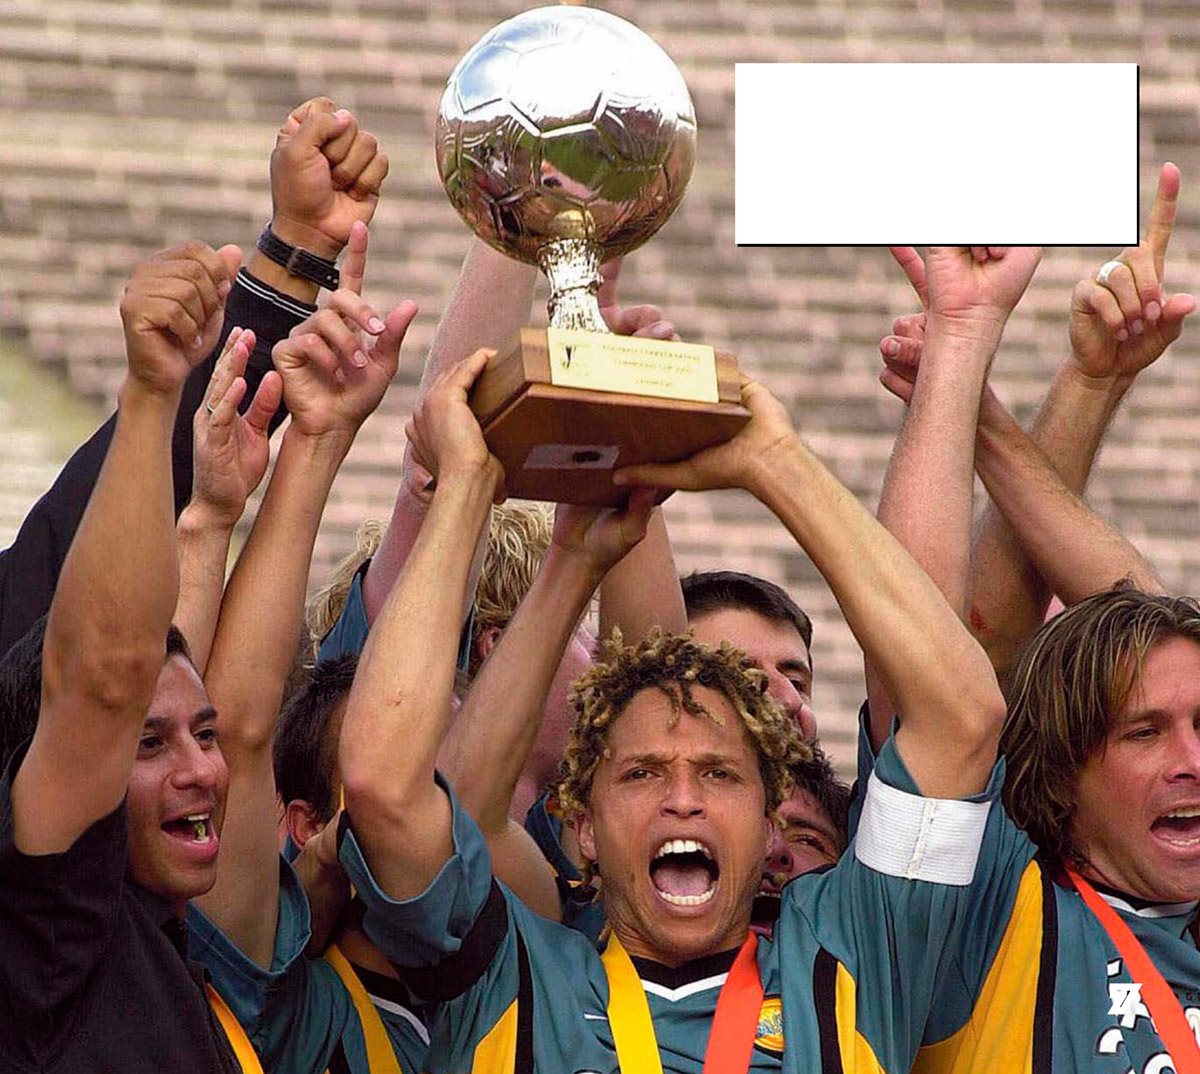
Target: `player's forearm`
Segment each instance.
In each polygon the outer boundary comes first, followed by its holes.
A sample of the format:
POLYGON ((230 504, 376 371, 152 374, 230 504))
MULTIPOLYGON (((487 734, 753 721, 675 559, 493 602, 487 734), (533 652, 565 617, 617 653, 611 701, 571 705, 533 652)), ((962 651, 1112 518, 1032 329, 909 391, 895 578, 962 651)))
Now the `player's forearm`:
POLYGON ((221 842, 226 859, 214 888, 199 900, 204 911, 247 956, 263 967, 269 967, 273 956, 278 904, 277 810, 270 743, 303 620, 303 603, 313 545, 328 490, 350 443, 349 436, 318 441, 290 428, 285 434, 264 501, 230 583, 222 609, 206 684, 212 703, 222 715, 220 728, 222 747, 230 772, 227 809, 221 842))
POLYGON ((1061 366, 1034 421, 1029 435, 1046 457, 1066 486, 1077 495, 1083 493, 1102 440, 1120 404, 1133 382, 1131 377, 1094 378, 1083 374, 1073 360, 1067 358, 1061 366))
POLYGON ((332 482, 353 439, 348 435, 317 440, 289 428, 283 439, 274 471, 257 518, 231 578, 222 608, 206 683, 215 706, 230 717, 220 730, 232 769, 235 765, 235 751, 267 751, 300 634, 309 569, 317 531, 332 482))
POLYGON ((436 331, 422 375, 420 393, 447 368, 482 347, 499 348, 512 341, 529 317, 536 275, 533 268, 497 252, 479 239, 472 239, 454 290, 436 331))
MULTIPOLYGON (((959 617, 966 618, 970 556, 974 470, 973 465, 980 396, 999 336, 987 334, 965 338, 931 324, 921 369, 910 406, 889 462, 878 510, 878 519, 924 570, 959 617)), ((886 738, 900 699, 890 696, 882 676, 868 658, 866 667, 872 743, 878 748, 886 738)))
POLYGON ((210 516, 202 506, 192 502, 182 512, 176 525, 179 556, 180 590, 173 621, 186 638, 193 664, 203 678, 211 651, 221 606, 232 528, 226 521, 210 516))
POLYGON ((1154 570, 1126 538, 1096 514, 1068 487, 1035 443, 1011 419, 990 421, 981 436, 979 471, 993 503, 1005 517, 1039 575, 1067 605, 1110 586, 1127 575, 1141 588, 1160 593, 1164 589, 1154 570))
MULTIPOLYGON (((418 399, 441 372, 483 346, 499 348, 511 341, 528 318, 535 280, 535 270, 495 251, 476 238, 471 243, 454 290, 438 326, 423 371, 418 399)), ((401 481, 389 525, 364 579, 363 593, 368 622, 373 622, 404 567, 425 518, 429 500, 420 487, 410 456, 406 454, 401 481)), ((464 619, 471 606, 470 596, 461 611, 464 619)))
POLYGON ((475 545, 486 522, 495 485, 495 473, 486 469, 455 475, 442 474, 425 523, 408 560, 368 638, 362 654, 342 726, 339 757, 347 810, 377 879, 393 898, 409 898, 423 890, 452 851, 449 802, 432 781, 437 752, 449 722, 461 610, 475 545))
POLYGON ((170 454, 170 439, 179 393, 165 397, 146 390, 130 378, 121 390, 116 428, 106 458, 61 575, 46 629, 43 695, 49 702, 57 692, 84 694, 139 726, 162 665, 165 639, 178 596, 178 565, 174 526, 170 454))
POLYGON ((554 875, 544 855, 531 835, 517 821, 509 819, 501 831, 487 834, 486 838, 495 877, 509 888, 527 907, 545 918, 558 922, 562 922, 563 906, 554 875))
POLYGON ((552 546, 529 591, 476 678, 466 700, 442 748, 441 768, 485 834, 498 834, 506 829, 514 790, 540 727, 546 698, 564 651, 601 577, 578 558, 552 546))
POLYGON ((755 490, 799 542, 828 582, 853 633, 902 716, 905 737, 918 747, 904 752, 924 793, 947 798, 978 791, 990 767, 1003 716, 1003 701, 989 662, 934 583, 892 536, 797 438, 764 464, 755 490))
POLYGON ((687 629, 687 617, 669 536, 661 507, 652 512, 644 539, 609 571, 601 584, 599 615, 601 640, 609 638, 614 627, 619 627, 627 644, 634 644, 657 626, 669 633, 677 633, 687 629))
MULTIPOLYGON (((993 501, 985 511, 973 549, 968 622, 987 651, 1002 679, 1026 639, 1041 625, 1052 593, 1044 577, 1029 557, 1019 531, 1027 525, 1021 516, 1014 516, 1015 528, 993 501)), ((1070 358, 1059 368, 1028 436, 1037 445, 1066 488, 1076 494, 1082 494, 1104 434, 1132 380, 1128 377, 1095 378, 1084 375, 1070 358)), ((998 457, 993 446, 1027 436, 991 391, 986 392, 980 414, 977 462, 981 475, 986 469, 997 480, 1002 480, 1006 464, 1003 452, 998 457)))
POLYGON ((879 521, 892 533, 935 582, 952 609, 965 612, 974 471, 973 464, 980 398, 996 340, 990 338, 968 339, 942 334, 932 324, 913 398, 888 466, 878 511, 879 521))
POLYGON ((416 541, 427 513, 432 493, 416 488, 415 474, 406 470, 402 476, 389 522, 364 576, 362 588, 364 605, 368 624, 373 624, 389 595, 416 541))

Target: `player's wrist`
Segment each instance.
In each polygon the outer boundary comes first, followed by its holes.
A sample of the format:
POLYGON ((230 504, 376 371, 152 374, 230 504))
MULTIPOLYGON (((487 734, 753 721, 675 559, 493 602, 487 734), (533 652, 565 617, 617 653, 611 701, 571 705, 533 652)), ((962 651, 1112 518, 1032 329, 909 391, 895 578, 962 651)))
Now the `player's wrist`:
POLYGON ((346 243, 331 236, 317 227, 277 211, 272 216, 269 225, 270 230, 281 240, 289 245, 302 248, 321 258, 335 261, 345 247, 346 243))
POLYGON ((118 392, 118 402, 121 407, 144 409, 177 409, 181 399, 186 376, 171 372, 155 369, 129 368, 118 392))
POLYGON ((624 556, 619 556, 615 559, 610 554, 590 548, 585 544, 574 545, 564 544, 552 538, 547 555, 545 567, 547 573, 556 575, 562 585, 575 583, 591 592, 598 586, 608 572, 624 556))
POLYGON ((1089 371, 1076 354, 1072 353, 1063 363, 1057 376, 1057 391, 1071 400, 1074 408, 1086 407, 1097 408, 1108 414, 1113 413, 1135 380, 1134 374, 1116 372, 1100 373, 1089 371))
POLYGON ((433 488, 433 496, 435 500, 439 497, 460 496, 471 498, 482 495, 491 502, 504 485, 504 472, 500 463, 489 451, 481 454, 473 453, 442 461, 439 465, 433 488))
POLYGON ((201 540, 230 534, 244 511, 245 500, 240 505, 208 495, 204 490, 197 488, 177 519, 177 532, 181 539, 201 540))
POLYGON ((1008 318, 1007 312, 991 308, 980 308, 979 310, 961 314, 930 313, 927 318, 925 338, 925 353, 929 352, 931 343, 943 339, 972 345, 981 352, 993 352, 998 345, 1008 318))

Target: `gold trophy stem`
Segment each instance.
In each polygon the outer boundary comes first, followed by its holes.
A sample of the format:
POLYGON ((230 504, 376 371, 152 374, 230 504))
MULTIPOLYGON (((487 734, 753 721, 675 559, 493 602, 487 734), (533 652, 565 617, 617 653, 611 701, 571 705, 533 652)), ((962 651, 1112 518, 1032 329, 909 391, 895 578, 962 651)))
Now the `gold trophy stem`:
POLYGON ((601 282, 600 265, 600 250, 597 244, 581 239, 557 239, 546 244, 539 252, 540 266, 548 278, 550 295, 547 305, 550 326, 555 328, 576 329, 605 333, 610 331, 602 318, 597 297, 601 282))

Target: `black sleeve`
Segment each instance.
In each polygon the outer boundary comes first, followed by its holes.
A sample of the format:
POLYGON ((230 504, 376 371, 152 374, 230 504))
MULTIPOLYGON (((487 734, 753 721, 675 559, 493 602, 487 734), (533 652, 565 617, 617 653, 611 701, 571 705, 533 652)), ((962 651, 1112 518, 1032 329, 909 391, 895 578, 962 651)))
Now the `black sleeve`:
POLYGON ((27 856, 15 848, 10 785, 23 760, 27 746, 20 747, 0 780, 0 953, 0 1019, 8 1018, 8 1031, 19 1032, 30 1054, 44 1054, 69 1021, 77 996, 100 958, 109 950, 117 922, 127 857, 125 803, 90 827, 69 850, 58 854, 27 856))
MULTIPOLYGON (((56 480, 27 515, 12 546, 0 553, 0 657, 49 609, 62 566, 102 466, 115 426, 115 414, 70 458, 56 480)), ((220 341, 214 351, 193 371, 185 385, 173 432, 172 457, 176 516, 191 497, 193 470, 193 415, 203 401, 206 388, 226 337, 234 326, 254 329, 257 343, 246 368, 247 390, 241 408, 246 409, 264 375, 272 368, 271 353, 274 345, 316 308, 277 292, 242 269, 229 297, 220 341)), ((272 433, 287 415, 282 405, 270 424, 272 433)))

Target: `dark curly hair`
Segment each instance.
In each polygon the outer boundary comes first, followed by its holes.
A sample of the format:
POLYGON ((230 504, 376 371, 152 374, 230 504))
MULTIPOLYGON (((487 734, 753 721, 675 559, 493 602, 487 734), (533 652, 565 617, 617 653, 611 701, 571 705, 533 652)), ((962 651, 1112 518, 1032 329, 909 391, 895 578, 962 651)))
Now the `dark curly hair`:
POLYGON ((656 629, 636 646, 624 646, 618 631, 605 645, 605 660, 597 663, 577 681, 570 696, 577 714, 560 767, 558 803, 567 818, 586 809, 597 767, 608 754, 608 730, 636 694, 645 689, 657 689, 670 699, 674 714, 672 727, 682 711, 723 725, 724 717, 705 708, 694 696, 695 685, 704 686, 724 693, 756 748, 769 814, 773 814, 792 789, 791 767, 812 758, 811 747, 802 740, 797 725, 766 692, 766 674, 748 665, 744 652, 723 642, 717 650, 694 640, 691 632, 671 636, 656 629))

